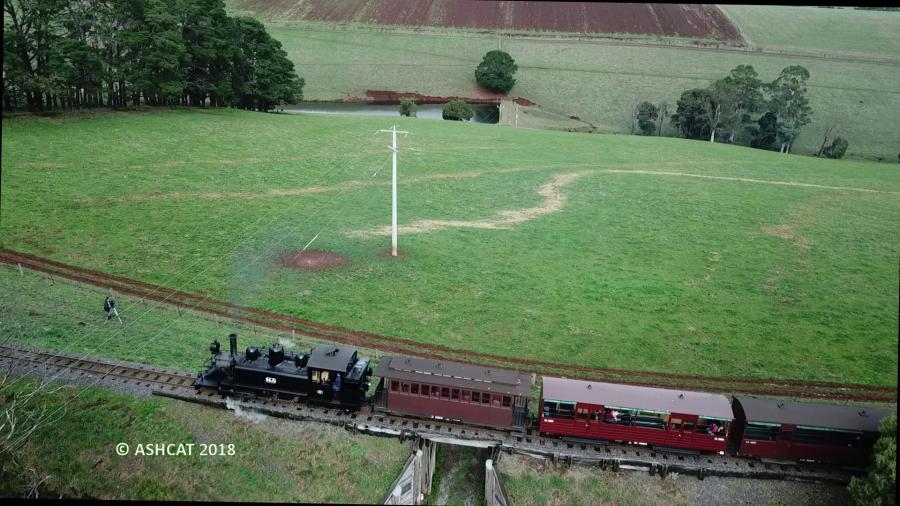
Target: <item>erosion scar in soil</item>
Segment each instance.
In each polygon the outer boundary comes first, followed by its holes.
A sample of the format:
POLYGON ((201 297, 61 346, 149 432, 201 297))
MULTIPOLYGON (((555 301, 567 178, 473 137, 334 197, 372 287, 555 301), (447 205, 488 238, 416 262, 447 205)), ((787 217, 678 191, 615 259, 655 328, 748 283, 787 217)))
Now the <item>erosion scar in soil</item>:
POLYGON ((276 261, 278 265, 285 268, 300 269, 308 271, 319 271, 337 267, 344 265, 347 261, 345 256, 339 254, 316 250, 305 251, 288 253, 281 256, 276 261))

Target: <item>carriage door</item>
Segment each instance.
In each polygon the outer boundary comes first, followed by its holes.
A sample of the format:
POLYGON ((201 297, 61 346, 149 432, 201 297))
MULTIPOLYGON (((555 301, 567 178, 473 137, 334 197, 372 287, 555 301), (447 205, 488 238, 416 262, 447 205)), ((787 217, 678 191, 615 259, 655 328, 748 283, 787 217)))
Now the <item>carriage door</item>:
POLYGON ((677 413, 672 413, 669 417, 668 427, 670 436, 675 438, 679 441, 687 440, 691 439, 696 427, 698 417, 694 415, 681 414, 677 413))
POLYGON ((793 435, 796 429, 796 425, 782 424, 778 433, 777 437, 779 446, 789 449, 792 447, 793 435))
POLYGON ((576 419, 579 427, 584 429, 588 434, 594 428, 599 427, 599 421, 598 412, 602 414, 603 410, 602 406, 599 406, 590 404, 576 403, 576 419))
POLYGON ((591 410, 588 405, 577 403, 576 406, 576 420, 578 427, 582 429, 586 432, 590 430, 590 412, 591 410))
POLYGON ((515 396, 514 401, 512 424, 513 427, 518 427, 523 428, 526 424, 527 408, 526 404, 527 398, 523 396, 515 396))
POLYGON ((682 426, 681 439, 685 441, 690 441, 696 433, 698 422, 698 416, 694 415, 680 415, 682 418, 682 426))

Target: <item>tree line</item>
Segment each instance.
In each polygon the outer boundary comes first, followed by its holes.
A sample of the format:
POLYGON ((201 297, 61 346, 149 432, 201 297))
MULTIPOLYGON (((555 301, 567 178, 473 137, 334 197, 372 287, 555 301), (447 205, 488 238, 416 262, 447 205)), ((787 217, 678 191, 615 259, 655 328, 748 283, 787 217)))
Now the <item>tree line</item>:
MULTIPOLYGON (((802 66, 794 65, 787 67, 770 83, 764 83, 751 65, 738 65, 726 76, 705 88, 694 88, 683 92, 678 99, 675 112, 671 117, 671 125, 686 138, 739 143, 762 149, 776 150, 788 154, 793 143, 804 126, 809 123, 812 112, 807 95, 808 71, 802 66)), ((647 101, 632 106, 632 132, 636 123, 644 135, 659 134, 669 106, 664 103, 657 106, 647 101)), ((830 145, 819 150, 819 154, 839 158, 846 149, 846 140, 835 137, 830 145)))
POLYGON ((301 101, 304 80, 298 77, 280 42, 271 37, 260 22, 252 18, 226 16, 223 0, 4 0, 3 87, 3 110, 24 109, 38 111, 91 107, 160 106, 180 105, 199 106, 228 106, 265 111, 281 103, 301 101))

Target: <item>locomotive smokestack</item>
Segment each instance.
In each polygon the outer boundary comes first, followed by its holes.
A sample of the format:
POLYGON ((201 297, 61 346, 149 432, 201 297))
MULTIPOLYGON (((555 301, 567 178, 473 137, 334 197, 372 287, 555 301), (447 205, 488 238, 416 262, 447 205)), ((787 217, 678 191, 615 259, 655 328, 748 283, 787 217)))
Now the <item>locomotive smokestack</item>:
POLYGON ((232 357, 235 357, 237 352, 237 337, 235 333, 231 333, 229 336, 230 346, 230 352, 232 357))

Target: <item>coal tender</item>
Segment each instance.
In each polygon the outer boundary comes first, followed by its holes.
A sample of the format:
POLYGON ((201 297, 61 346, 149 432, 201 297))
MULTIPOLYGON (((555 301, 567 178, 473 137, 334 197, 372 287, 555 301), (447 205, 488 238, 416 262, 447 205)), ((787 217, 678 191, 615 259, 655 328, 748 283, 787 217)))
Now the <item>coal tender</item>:
POLYGON ((296 354, 285 351, 278 343, 265 350, 249 346, 242 355, 237 352, 237 334, 230 334, 230 351, 222 351, 218 340, 211 342, 210 351, 213 356, 210 366, 206 371, 199 374, 195 386, 199 389, 214 389, 221 392, 246 392, 290 398, 298 397, 313 403, 353 410, 358 410, 365 401, 372 371, 369 367, 369 359, 358 357, 356 347, 334 344, 322 344, 313 349, 311 353, 296 354))

